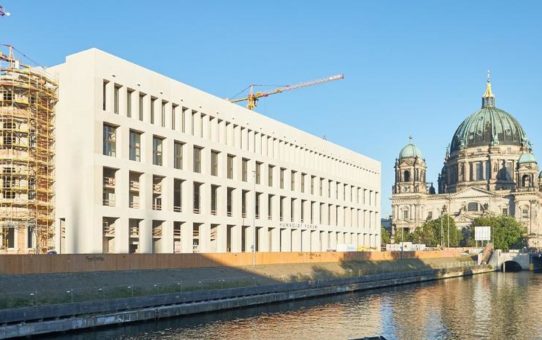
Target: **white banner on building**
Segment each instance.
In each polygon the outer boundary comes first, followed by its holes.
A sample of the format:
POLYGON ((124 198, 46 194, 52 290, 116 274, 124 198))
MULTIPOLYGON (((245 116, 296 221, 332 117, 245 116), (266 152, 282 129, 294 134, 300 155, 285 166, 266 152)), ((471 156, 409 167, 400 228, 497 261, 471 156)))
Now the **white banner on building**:
POLYGON ((476 226, 475 229, 475 241, 490 241, 491 239, 491 227, 487 226, 476 226))

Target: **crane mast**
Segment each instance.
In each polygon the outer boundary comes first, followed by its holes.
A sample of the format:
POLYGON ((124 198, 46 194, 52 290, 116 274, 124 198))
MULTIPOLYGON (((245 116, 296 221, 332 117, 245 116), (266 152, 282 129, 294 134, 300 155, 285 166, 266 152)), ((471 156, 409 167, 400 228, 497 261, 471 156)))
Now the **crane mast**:
POLYGON ((233 103, 237 103, 247 101, 247 108, 252 111, 257 105, 258 99, 268 96, 306 87, 317 85, 333 81, 345 79, 343 74, 338 74, 324 78, 311 81, 303 82, 295 84, 282 86, 267 92, 255 92, 254 90, 255 84, 251 84, 249 87, 249 93, 247 97, 233 99, 228 100, 233 103))

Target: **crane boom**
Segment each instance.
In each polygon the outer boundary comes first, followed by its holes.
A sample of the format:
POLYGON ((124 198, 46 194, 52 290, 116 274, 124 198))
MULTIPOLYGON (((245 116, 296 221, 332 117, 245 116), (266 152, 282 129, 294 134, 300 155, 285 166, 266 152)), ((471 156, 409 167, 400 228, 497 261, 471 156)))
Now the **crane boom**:
POLYGON ((282 86, 270 91, 264 92, 254 92, 254 84, 251 84, 249 94, 247 97, 235 99, 229 99, 230 102, 235 103, 247 101, 247 108, 252 110, 257 106, 257 102, 260 98, 284 92, 306 87, 317 85, 328 82, 338 80, 344 79, 344 75, 342 74, 335 75, 320 79, 311 81, 303 82, 297 84, 282 86))

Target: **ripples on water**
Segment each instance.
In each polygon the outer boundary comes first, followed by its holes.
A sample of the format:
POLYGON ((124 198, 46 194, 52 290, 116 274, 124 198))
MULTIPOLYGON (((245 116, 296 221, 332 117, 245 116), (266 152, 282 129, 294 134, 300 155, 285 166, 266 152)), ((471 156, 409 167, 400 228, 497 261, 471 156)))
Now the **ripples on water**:
POLYGON ((258 307, 150 322, 64 336, 73 339, 94 339, 115 338, 127 340, 152 339, 348 339, 380 335, 392 339, 542 339, 542 274, 523 273, 494 273, 406 286, 258 307))

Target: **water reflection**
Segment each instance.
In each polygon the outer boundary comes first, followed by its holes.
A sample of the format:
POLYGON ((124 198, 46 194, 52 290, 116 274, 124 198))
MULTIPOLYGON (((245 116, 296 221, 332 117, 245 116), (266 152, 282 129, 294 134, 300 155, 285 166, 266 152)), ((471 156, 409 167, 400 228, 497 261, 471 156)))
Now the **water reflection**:
POLYGON ((382 335, 389 339, 542 339, 542 330, 539 326, 542 319, 542 274, 523 273, 495 273, 428 283, 309 300, 254 308, 172 319, 68 335, 63 338, 82 339, 114 338, 129 339, 336 339, 345 339, 367 336, 382 335))

